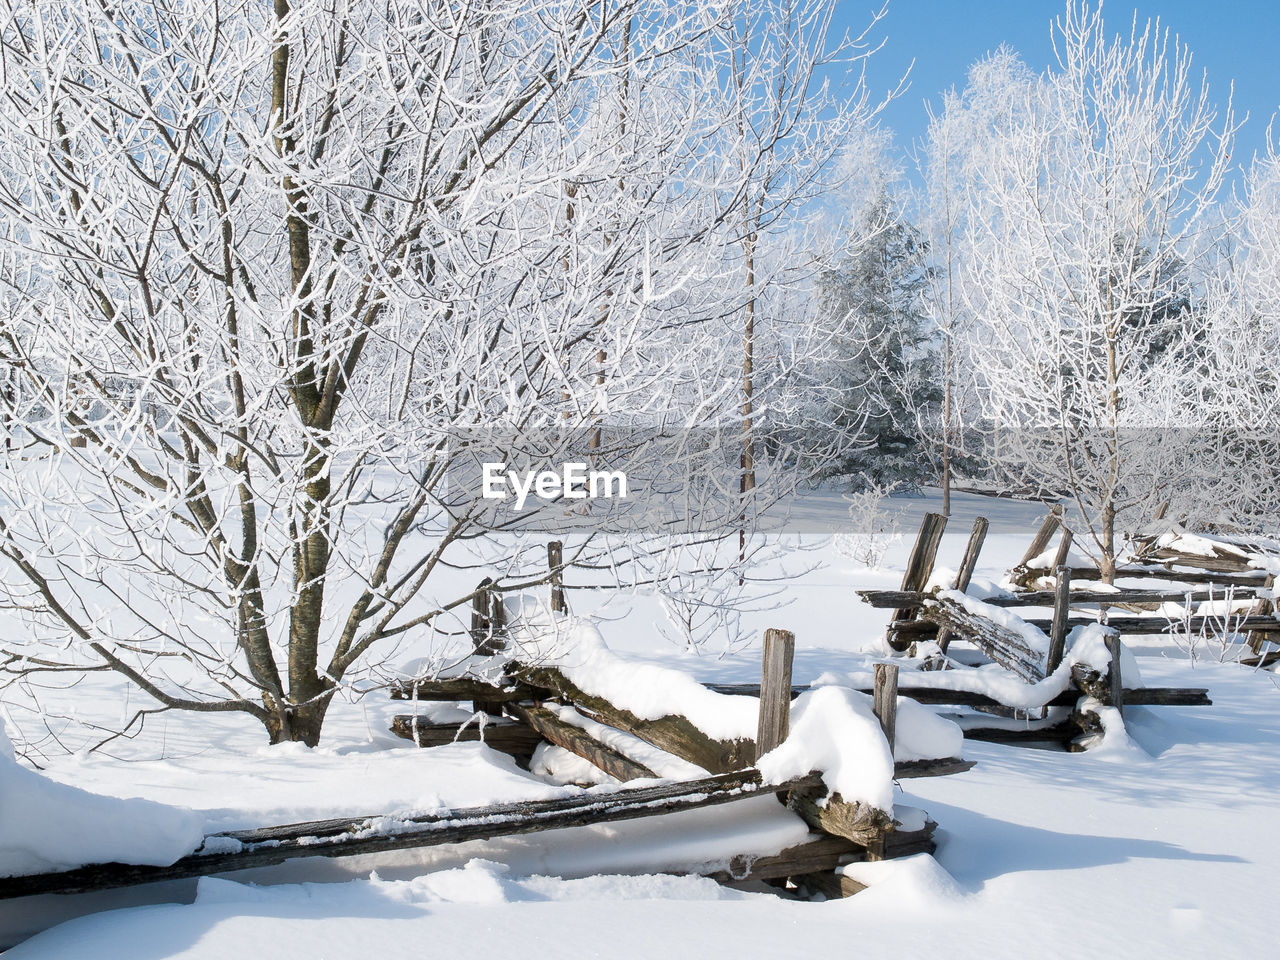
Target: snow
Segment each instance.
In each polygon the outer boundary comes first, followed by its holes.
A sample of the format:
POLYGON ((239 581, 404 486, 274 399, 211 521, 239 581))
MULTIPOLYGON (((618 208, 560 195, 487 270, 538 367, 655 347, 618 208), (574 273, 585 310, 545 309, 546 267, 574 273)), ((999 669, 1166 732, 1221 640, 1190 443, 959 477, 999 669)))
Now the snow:
POLYGON ((10 741, 0 722, 0 877, 69 869, 91 863, 114 861, 138 864, 168 864, 199 847, 203 837, 200 818, 191 811, 145 800, 101 796, 48 778, 19 764, 10 741))
MULTIPOLYGON (((968 741, 962 755, 978 764, 963 775, 901 782, 892 788, 894 816, 918 819, 923 809, 939 824, 937 854, 845 868, 869 888, 848 900, 814 904, 740 892, 672 872, 724 867, 735 854, 767 855, 804 840, 809 829, 767 792, 737 802, 668 816, 348 860, 310 859, 219 880, 130 894, 0 902, 4 944, 87 910, 15 947, 5 958, 219 958, 242 955, 294 958, 400 956, 425 944, 443 956, 486 950, 531 957, 577 952, 596 957, 829 955, 849 953, 1005 960, 1079 956, 1101 942, 1119 956, 1256 958, 1274 953, 1274 930, 1266 912, 1241 901, 1241 890, 1271 890, 1280 878, 1280 744, 1280 682, 1275 673, 1188 655, 1173 636, 1138 637, 1123 652, 1125 685, 1209 687, 1213 707, 1126 707, 1122 726, 1102 707, 1103 743, 1082 755, 968 741)), ((401 815, 497 802, 581 794, 581 788, 545 781, 478 743, 422 750, 385 732, 391 716, 407 708, 378 694, 335 704, 320 748, 264 747, 260 730, 235 718, 158 714, 137 739, 45 760, 43 778, 113 797, 139 796, 195 811, 207 831, 335 816, 401 815)), ((860 603, 854 587, 895 588, 899 574, 861 570, 819 542, 807 555, 823 562, 785 587, 795 604, 744 618, 750 632, 777 625, 796 633, 795 681, 833 688, 808 694, 865 732, 868 718, 849 687, 868 687, 889 613, 860 603)), ((609 639, 605 673, 651 666, 717 683, 759 679, 759 650, 684 650, 655 641, 658 599, 642 593, 606 598, 575 590, 573 609, 609 639)), ((957 494, 956 510, 992 516, 991 530, 973 583, 994 584, 1019 559, 1044 507, 957 494)), ((923 685, 971 689, 1026 707, 1045 700, 1062 673, 1033 686, 989 668, 917 672, 902 667, 900 692, 923 685)), ((96 675, 49 700, 51 711, 106 725, 120 716, 119 687, 96 675)), ((1071 636, 1068 658, 1106 666, 1098 628, 1086 627, 1071 636)), ((910 712, 953 713, 955 708, 913 707, 900 698, 897 759, 916 727, 910 712)), ((968 528, 954 519, 939 556, 951 561, 963 551, 968 528)), ((896 544, 884 565, 901 571, 910 543, 896 544)), ((937 505, 927 497, 902 500, 915 517, 937 505)), ((755 700, 725 697, 752 705, 741 726, 754 734, 755 700)), ((636 700, 660 701, 663 691, 645 688, 636 700)), ((926 752, 955 755, 941 739, 926 752)), ((658 757, 635 755, 661 775, 658 757)), ((797 700, 792 729, 804 718, 797 700)))
POLYGON ((804 694, 792 704, 790 734, 784 742, 758 760, 757 765, 767 783, 779 783, 815 770, 822 772, 824 782, 831 793, 838 794, 846 801, 863 803, 887 812, 893 809, 893 759, 867 696, 858 692, 837 687, 821 687, 804 694))
POLYGON ((682 715, 715 740, 729 740, 755 737, 758 721, 758 700, 753 697, 725 695, 711 691, 681 670, 627 659, 609 650, 596 624, 584 618, 564 618, 542 615, 540 605, 525 603, 510 612, 521 619, 510 620, 515 654, 522 662, 557 667, 577 688, 602 698, 644 720, 657 720, 665 716, 682 715))

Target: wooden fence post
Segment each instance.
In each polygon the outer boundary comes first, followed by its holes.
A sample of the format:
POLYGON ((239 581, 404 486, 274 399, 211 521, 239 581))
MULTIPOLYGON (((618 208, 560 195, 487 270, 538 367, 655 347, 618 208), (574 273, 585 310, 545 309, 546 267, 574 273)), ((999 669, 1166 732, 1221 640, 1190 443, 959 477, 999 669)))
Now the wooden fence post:
POLYGON ((1033 576, 1033 572, 1029 570, 1028 564, 1044 552, 1061 523, 1063 508, 1061 504, 1053 504, 1023 557, 1013 569, 1011 578, 1019 585, 1025 585, 1033 576))
POLYGON ((1057 552, 1056 552, 1052 569, 1059 571, 1067 567, 1070 549, 1072 545, 1074 536, 1073 532, 1063 525, 1057 552))
POLYGON ((786 630, 772 628, 765 630, 762 665, 758 727, 756 742, 756 759, 781 744, 788 737, 794 650, 794 635, 786 630))
POLYGON ((891 757, 894 749, 896 737, 896 708, 899 667, 895 664, 878 663, 874 665, 873 709, 888 743, 891 757))
POLYGON ((1123 714, 1123 685, 1121 655, 1123 647, 1119 633, 1109 631, 1103 639, 1111 656, 1107 679, 1109 687, 1111 706, 1115 707, 1119 713, 1123 714))
MULTIPOLYGON (((954 582, 954 589, 962 592, 966 591, 971 581, 979 555, 989 528, 989 521, 983 517, 978 517, 974 521, 970 537, 965 549, 960 568, 954 582)), ((937 642, 939 648, 944 654, 952 637, 950 631, 944 629, 939 631, 937 642)))
POLYGON ((1068 624, 1070 601, 1070 569, 1065 565, 1061 565, 1056 568, 1057 581, 1054 600, 1053 617, 1050 632, 1050 643, 1046 665, 1046 676, 1053 673, 1063 661, 1065 650, 1065 641, 1068 624))
POLYGON ((550 573, 550 606, 554 613, 564 614, 569 612, 565 598, 563 583, 563 546, 561 541, 550 541, 547 545, 547 560, 550 573))
MULTIPOLYGON (((472 602, 471 633, 474 654, 478 656, 488 656, 499 652, 505 644, 503 633, 505 626, 505 609, 501 595, 492 589, 494 581, 487 576, 479 584, 472 602)), ((503 716, 502 704, 478 699, 473 701, 473 709, 493 716, 503 716)))
MULTIPOLYGON (((940 514, 926 513, 908 561, 901 588, 904 591, 919 592, 923 591, 932 572, 940 542, 948 520, 940 514)), ((890 622, 887 639, 892 649, 902 651, 910 647, 911 637, 900 638, 894 628, 895 622, 914 619, 919 607, 904 607, 895 611, 890 622)))

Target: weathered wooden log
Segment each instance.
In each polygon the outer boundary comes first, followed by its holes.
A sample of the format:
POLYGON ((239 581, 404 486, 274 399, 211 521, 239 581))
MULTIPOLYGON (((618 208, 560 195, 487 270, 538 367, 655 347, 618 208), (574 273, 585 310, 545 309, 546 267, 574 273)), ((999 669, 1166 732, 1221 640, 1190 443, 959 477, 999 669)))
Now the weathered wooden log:
MULTIPOLYGON (((1245 586, 1262 586, 1266 577, 1265 571, 1230 573, 1222 573, 1199 570, 1175 569, 1170 565, 1157 566, 1153 565, 1127 565, 1116 568, 1115 579, 1156 579, 1187 583, 1245 586)), ((1071 567, 1072 579, 1082 581, 1089 580, 1096 581, 1101 579, 1101 572, 1095 567, 1071 567)))
POLYGON ((794 635, 788 631, 770 628, 765 631, 763 648, 756 758, 772 750, 786 740, 789 732, 790 697, 795 640, 794 635))
POLYGON ((657 776, 651 769, 594 738, 583 729, 561 719, 545 707, 513 703, 505 705, 507 712, 525 724, 548 742, 567 750, 584 759, 619 781, 653 778, 657 776))
POLYGON ((1004 743, 1037 742, 1065 742, 1078 732, 1077 728, 1067 722, 1055 722, 1023 728, 989 727, 969 727, 964 730, 965 739, 985 742, 1004 743))
POLYGON ((563 587, 563 544, 559 541, 550 541, 547 546, 548 564, 550 579, 550 607, 554 613, 568 613, 568 608, 563 587))
POLYGON ((428 679, 394 682, 389 690, 390 699, 403 700, 436 701, 453 702, 483 700, 493 703, 504 703, 514 701, 535 699, 535 691, 530 687, 513 681, 501 686, 471 677, 428 679))
POLYGON ((1061 504, 1054 504, 1034 536, 1025 554, 1009 574, 1014 583, 1023 584, 1043 575, 1044 571, 1029 567, 1029 564, 1044 553, 1061 523, 1063 509, 1061 504))
POLYGON ((483 742, 491 748, 527 762, 543 738, 525 724, 502 719, 489 719, 483 725, 472 723, 460 727, 457 723, 433 723, 413 715, 398 715, 393 718, 390 729, 396 735, 414 742, 421 747, 434 747, 456 742, 483 742))
POLYGON ((895 762, 894 778, 898 780, 945 776, 966 772, 975 766, 977 762, 958 758, 938 758, 895 762))
MULTIPOLYGON (((965 549, 960 566, 953 584, 953 589, 964 592, 969 588, 979 555, 989 528, 989 521, 983 517, 978 517, 974 521, 970 537, 965 549)), ((940 650, 945 653, 952 638, 950 633, 945 630, 939 630, 936 642, 940 650)))
POLYGON ((890 755, 893 754, 896 737, 896 714, 898 690, 898 666, 894 664, 878 663, 874 665, 873 684, 873 711, 879 722, 889 748, 890 755))
POLYGON ((504 640, 501 634, 502 622, 495 622, 495 615, 501 620, 506 617, 500 596, 491 589, 494 583, 493 578, 485 577, 478 585, 472 601, 472 614, 470 631, 475 654, 485 656, 495 654, 503 648, 504 640))
POLYGON ((1045 669, 1046 675, 1052 674, 1063 661, 1071 601, 1070 590, 1070 575, 1068 567, 1060 564, 1056 569, 1057 583, 1054 602, 1054 611, 1049 634, 1050 642, 1045 669))
POLYGON ((847 802, 838 794, 828 794, 824 788, 791 789, 787 793, 787 807, 802 817, 812 828, 865 845, 877 843, 881 836, 893 829, 892 818, 880 810, 858 802, 847 802))
MULTIPOLYGON (((1072 605, 1103 604, 1114 606, 1191 602, 1196 603, 1225 599, 1225 590, 1207 590, 1123 588, 1115 591, 1100 591, 1074 590, 1070 597, 1072 605)), ((881 609, 920 605, 934 594, 893 590, 857 590, 858 595, 870 606, 881 609)), ((1005 608, 1054 606, 1057 592, 1056 590, 1020 591, 1014 594, 980 598, 988 605, 1005 608)), ((1253 598, 1266 587, 1259 585, 1251 587, 1237 587, 1232 590, 1232 598, 1239 600, 1253 598)), ((1080 568, 1067 567, 1068 579, 1080 568)))
MULTIPOLYGON (((1275 608, 1273 600, 1268 596, 1260 596, 1255 599, 1248 612, 1250 616, 1275 615, 1275 608)), ((1260 654, 1263 646, 1270 638, 1270 642, 1277 642, 1275 635, 1270 635, 1257 631, 1253 631, 1246 637, 1246 642, 1254 654, 1260 654)), ((1270 594, 1275 584, 1275 574, 1269 574, 1265 581, 1265 593, 1270 594)))
POLYGON ((1137 540, 1139 547, 1134 558, 1137 563, 1155 562, 1218 572, 1233 573, 1246 572, 1256 569, 1255 562, 1259 555, 1242 545, 1200 537, 1197 552, 1181 551, 1175 546, 1158 546, 1150 540, 1144 544, 1137 540), (1209 553, 1202 552, 1207 547, 1209 553))
POLYGON ((764 881, 796 877, 816 872, 830 872, 845 864, 865 860, 865 848, 841 837, 813 832, 807 840, 773 855, 757 856, 740 855, 733 857, 725 868, 705 874, 723 885, 733 887, 764 881))
POLYGON ((1044 677, 1044 652, 1031 647, 1025 637, 1002 625, 970 612, 960 604, 947 598, 934 598, 920 608, 920 618, 934 624, 940 629, 948 629, 955 635, 976 646, 995 662, 1028 681, 1034 682, 1044 677))
POLYGON ((1074 536, 1073 532, 1064 525, 1061 531, 1058 548, 1051 567, 1052 570, 1057 571, 1066 566, 1068 562, 1071 547, 1073 542, 1074 536))
MULTIPOLYGON (((928 512, 924 517, 905 570, 901 586, 904 591, 920 591, 925 588, 933 569, 938 548, 947 523, 946 517, 928 512)), ((887 641, 894 650, 903 651, 910 645, 911 640, 898 637, 892 626, 899 621, 914 619, 917 611, 915 607, 903 607, 891 618, 887 641)))
POLYGON ((762 788, 760 773, 752 769, 687 781, 621 789, 607 794, 591 791, 574 797, 486 806, 392 820, 385 817, 364 817, 286 825, 265 830, 230 832, 206 838, 206 847, 215 852, 191 854, 166 867, 114 863, 98 864, 63 872, 0 878, 0 899, 52 893, 76 893, 165 880, 183 879, 280 864, 290 859, 306 857, 343 857, 454 843, 646 817, 731 802, 767 791, 813 789, 822 783, 819 775, 811 774, 762 788))
POLYGON ((722 773, 748 767, 755 759, 755 745, 753 739, 718 740, 709 736, 683 716, 671 715, 652 720, 642 719, 602 697, 582 690, 566 678, 560 670, 550 667, 516 666, 516 674, 524 682, 545 691, 606 724, 628 732, 665 751, 695 764, 713 773, 722 773))
MULTIPOLYGON (((1224 624, 1231 632, 1256 632, 1269 635, 1280 633, 1280 620, 1273 616, 1254 617, 1241 614, 1237 615, 1194 616, 1176 619, 1159 616, 1108 616, 1106 623, 1127 635, 1154 635, 1189 631, 1214 630, 1224 624)), ((917 638, 939 628, 938 617, 922 614, 920 620, 895 623, 895 629, 903 635, 917 638)), ((1068 628, 1093 624, 1099 622, 1095 616, 1078 616, 1068 616, 1066 624, 1068 628)), ((1025 623, 1042 631, 1052 628, 1053 618, 1028 617, 1023 619, 1025 623)))
MULTIPOLYGON (((1280 650, 1272 650, 1259 654, 1241 658, 1239 662, 1243 665, 1258 668, 1266 668, 1280 661, 1280 650)), ((1128 702, 1133 703, 1134 701, 1128 697, 1128 693, 1126 693, 1126 698, 1128 702)))
MULTIPOLYGON (((1207 694, 1207 688, 1168 688, 1144 687, 1126 689, 1124 693, 1125 702, 1131 705, 1202 706, 1213 705, 1207 694)), ((899 693, 923 704, 967 706, 998 706, 999 702, 985 695, 968 691, 918 686, 902 686, 903 679, 910 679, 910 674, 900 673, 899 693)), ((760 688, 757 684, 732 684, 706 683, 707 688, 726 694, 755 696, 760 688)), ((1080 696, 1079 691, 1069 690, 1048 701, 1047 706, 1069 706, 1074 704, 1080 696)), ((810 689, 809 685, 792 685, 793 698, 810 689)), ((873 688, 858 688, 864 694, 873 695, 873 688)))

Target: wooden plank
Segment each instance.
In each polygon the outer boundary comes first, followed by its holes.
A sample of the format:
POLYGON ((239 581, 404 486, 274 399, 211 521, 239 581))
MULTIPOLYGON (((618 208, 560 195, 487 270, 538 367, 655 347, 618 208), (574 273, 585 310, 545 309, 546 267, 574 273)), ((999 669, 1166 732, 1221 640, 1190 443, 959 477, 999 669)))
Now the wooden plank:
POLYGON ((1057 582, 1055 591, 1054 612, 1050 629, 1050 644, 1046 664, 1046 675, 1052 674, 1063 661, 1071 601, 1070 592, 1071 582, 1069 568, 1065 565, 1059 565, 1056 569, 1057 582))
POLYGON ((777 785, 762 786, 760 772, 750 769, 688 781, 619 789, 610 793, 586 792, 573 797, 495 805, 450 811, 443 814, 396 818, 391 832, 376 832, 389 818, 379 816, 291 825, 252 832, 263 839, 246 844, 236 832, 206 838, 212 848, 241 843, 240 850, 189 855, 166 867, 113 863, 97 864, 63 872, 0 878, 0 899, 55 893, 62 894, 108 889, 157 881, 183 879, 275 865, 297 858, 364 855, 640 818, 732 802, 767 791, 820 788, 821 776, 812 773, 777 785))
POLYGON ((873 682, 873 711, 879 722, 886 739, 891 757, 894 750, 896 735, 896 713, 898 690, 898 666, 894 664, 876 663, 874 667, 873 682))
POLYGON ((553 612, 563 614, 569 613, 565 597, 563 582, 563 544, 559 541, 550 541, 547 546, 548 562, 550 577, 550 605, 553 612))
POLYGON ((1035 682, 1044 677, 1043 652, 1028 646, 1024 637, 1001 625, 970 612, 957 602, 942 597, 926 602, 919 612, 923 620, 952 631, 955 635, 976 646, 995 662, 1028 681, 1035 682))
MULTIPOLYGON (((969 588, 979 555, 989 528, 989 521, 983 517, 978 517, 974 521, 969 540, 966 546, 958 572, 952 588, 965 593, 969 588)), ((940 630, 936 642, 941 651, 945 653, 952 638, 946 630, 940 630)))
POLYGON ((940 758, 934 759, 903 761, 896 761, 894 779, 910 779, 952 775, 965 772, 975 766, 977 762, 960 758, 940 758))
POLYGON ((1122 674, 1122 653, 1123 647, 1119 634, 1108 632, 1104 637, 1104 642, 1111 656, 1108 672, 1110 702, 1122 715, 1124 707, 1124 694, 1122 674))
POLYGON ((1065 526, 1062 526, 1058 548, 1052 565, 1050 569, 1056 571, 1068 565, 1070 549, 1072 545, 1074 536, 1073 532, 1065 526))
POLYGON ((836 900, 850 897, 866 889, 866 885, 835 871, 820 871, 795 877, 795 882, 811 894, 820 894, 827 900, 836 900))
MULTIPOLYGON (((1274 601, 1268 596, 1260 596, 1255 599, 1248 612, 1252 616, 1275 615, 1274 601)), ((1260 632, 1251 632, 1245 640, 1254 654, 1260 654, 1263 646, 1268 640, 1268 635, 1260 632)), ((1274 574, 1269 574, 1265 581, 1266 592, 1270 593, 1276 583, 1274 574)), ((1276 642, 1273 634, 1270 642, 1276 642)))
POLYGON ((1018 728, 992 727, 973 727, 964 729, 965 739, 985 742, 1002 743, 1043 742, 1065 742, 1078 732, 1077 728, 1067 722, 1057 722, 1036 727, 1018 728))
POLYGON ((395 682, 389 689, 389 698, 397 700, 439 701, 450 702, 484 700, 494 703, 536 699, 534 689, 514 681, 507 685, 500 686, 472 677, 454 678, 426 679, 395 682))
POLYGON ((1017 566, 1024 567, 1043 553, 1060 525, 1063 509, 1060 504, 1054 504, 1046 515, 1030 544, 1017 566))
MULTIPOLYGON (((1213 705, 1207 694, 1207 688, 1178 688, 1144 687, 1126 689, 1124 693, 1125 703, 1132 705, 1202 706, 1213 705)), ((907 696, 921 704, 968 706, 1000 706, 999 702, 985 695, 967 691, 925 687, 901 686, 903 678, 910 678, 910 673, 900 674, 899 695, 907 696)), ((707 687, 721 693, 755 696, 759 689, 757 684, 729 684, 707 683, 707 687)), ((1080 696, 1078 691, 1068 690, 1049 701, 1046 706, 1069 706, 1074 704, 1080 696)), ((809 685, 792 685, 793 698, 810 689, 809 685)), ((873 695, 873 688, 857 688, 864 694, 873 695)))
MULTIPOLYGON (((926 512, 911 553, 902 582, 902 590, 907 591, 921 591, 925 588, 934 567, 937 551, 947 523, 947 518, 939 514, 926 512)), ((912 640, 899 638, 892 627, 897 621, 914 619, 917 607, 904 607, 896 612, 890 622, 891 626, 886 640, 894 650, 905 650, 912 640)))
POLYGON ((527 684, 541 688, 602 722, 632 734, 659 748, 691 762, 713 773, 722 773, 751 766, 755 755, 755 745, 752 739, 720 740, 713 739, 683 716, 673 715, 653 720, 642 719, 601 697, 582 690, 555 668, 515 665, 516 675, 527 684))
POLYGON ((489 720, 482 725, 473 722, 461 727, 455 723, 432 723, 412 715, 398 715, 393 718, 390 730, 398 736, 414 742, 421 747, 434 747, 456 742, 482 742, 494 749, 522 759, 528 759, 542 739, 538 733, 521 723, 499 720, 489 720))
POLYGON ((649 768, 596 739, 581 728, 566 722, 544 707, 510 703, 505 709, 548 742, 567 750, 584 759, 619 781, 656 778, 656 774, 649 768))
MULTIPOLYGON (((1225 599, 1225 590, 1211 590, 1123 588, 1115 591, 1072 590, 1071 600, 1074 605, 1101 604, 1116 606, 1147 603, 1156 604, 1172 602, 1179 603, 1188 602, 1197 603, 1225 599)), ((932 597, 932 593, 892 590, 857 590, 858 595, 871 607, 882 609, 919 605, 932 597)), ((1053 606, 1057 590, 1037 590, 980 598, 988 605, 1007 608, 1053 606)), ((1251 587, 1234 587, 1231 594, 1234 599, 1241 600, 1255 597, 1267 588, 1259 585, 1251 587)), ((1072 576, 1080 569, 1067 567, 1068 575, 1072 576)))
POLYGON ((500 650, 501 646, 495 633, 491 619, 493 607, 490 587, 494 584, 492 578, 485 577, 478 585, 472 600, 472 613, 470 630, 474 653, 478 655, 492 655, 500 650))
POLYGON ((865 845, 877 842, 881 836, 892 828, 891 818, 882 811, 864 804, 846 801, 838 794, 828 794, 825 787, 794 789, 787 792, 787 806, 815 829, 865 845))
POLYGON ((813 831, 807 840, 773 855, 757 856, 740 855, 733 857, 725 867, 705 875, 726 886, 737 886, 759 881, 789 878, 816 872, 830 872, 845 864, 865 860, 865 848, 846 839, 813 831))
MULTIPOLYGON (((1265 571, 1233 573, 1221 573, 1199 570, 1178 570, 1168 566, 1141 566, 1127 565, 1116 569, 1116 579, 1157 579, 1188 583, 1245 586, 1263 586, 1266 576, 1265 571)), ((1072 567, 1071 572, 1073 580, 1101 580, 1101 574, 1097 567, 1072 567)))
POLYGON ((983 517, 977 517, 974 522, 971 531, 954 584, 954 589, 961 591, 967 591, 989 528, 989 521, 983 517))
MULTIPOLYGON (((1182 632, 1189 629, 1193 632, 1215 628, 1224 621, 1222 616, 1195 616, 1173 620, 1160 616, 1108 616, 1106 623, 1127 635, 1153 635, 1182 632)), ((1240 614, 1227 617, 1228 625, 1232 632, 1255 631, 1272 635, 1280 633, 1280 620, 1273 616, 1255 617, 1240 614)), ((942 625, 939 617, 921 613, 921 619, 896 623, 895 630, 910 638, 925 635, 942 625)), ((1067 617, 1067 628, 1098 623, 1097 616, 1077 615, 1067 617)), ((1043 631, 1052 629, 1053 618, 1038 617, 1025 617, 1024 622, 1043 631)), ((936 602, 931 601, 924 609, 937 609, 936 602)))
POLYGON ((757 739, 757 757, 771 751, 787 738, 789 731, 789 720, 795 639, 792 632, 771 628, 766 630, 764 637, 757 739))
POLYGON ((1030 568, 1029 564, 1044 553, 1061 523, 1063 509, 1061 504, 1054 504, 1034 536, 1026 552, 1010 573, 1010 579, 1019 584, 1023 584, 1043 575, 1044 571, 1030 568))

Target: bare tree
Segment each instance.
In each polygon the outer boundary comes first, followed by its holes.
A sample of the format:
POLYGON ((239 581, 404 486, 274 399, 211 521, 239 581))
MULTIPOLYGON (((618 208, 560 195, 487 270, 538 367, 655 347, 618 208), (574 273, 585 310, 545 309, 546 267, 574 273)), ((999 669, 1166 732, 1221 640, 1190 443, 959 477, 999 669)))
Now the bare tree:
POLYGON ((999 461, 1010 473, 1044 489, 1068 492, 1078 508, 1106 579, 1111 580, 1118 548, 1118 521, 1147 517, 1179 469, 1179 452, 1158 442, 1160 429, 1182 422, 1168 419, 1170 388, 1194 391, 1202 375, 1193 359, 1197 320, 1188 297, 1194 248, 1213 221, 1214 202, 1228 167, 1234 126, 1229 105, 1220 118, 1204 80, 1193 72, 1190 52, 1157 23, 1136 21, 1127 38, 1107 35, 1100 10, 1072 1, 1054 33, 1058 67, 1039 79, 1021 78, 998 88, 993 99, 1006 104, 980 134, 980 164, 972 165, 966 215, 967 306, 974 317, 970 351, 986 416, 1002 432, 999 461))
MULTIPOLYGON (((463 468, 502 438, 504 456, 554 459, 599 427, 605 407, 649 423, 716 416, 738 384, 706 373, 724 366, 725 346, 711 319, 741 310, 744 297, 726 280, 756 164, 727 163, 718 79, 729 64, 718 30, 727 6, 614 0, 458 4, 380 0, 74 2, 7 4, 0 26, 0 275, 3 279, 2 352, 15 385, 3 402, 21 440, 0 468, 0 548, 6 606, 22 621, 0 662, 12 676, 36 670, 108 670, 121 674, 165 708, 242 713, 264 724, 272 741, 317 742, 328 707, 378 652, 439 629, 472 595, 441 577, 504 526, 463 468)), ((536 581, 507 540, 480 553, 504 573, 506 590, 536 581)), ((620 468, 643 449, 598 450, 620 468)))

